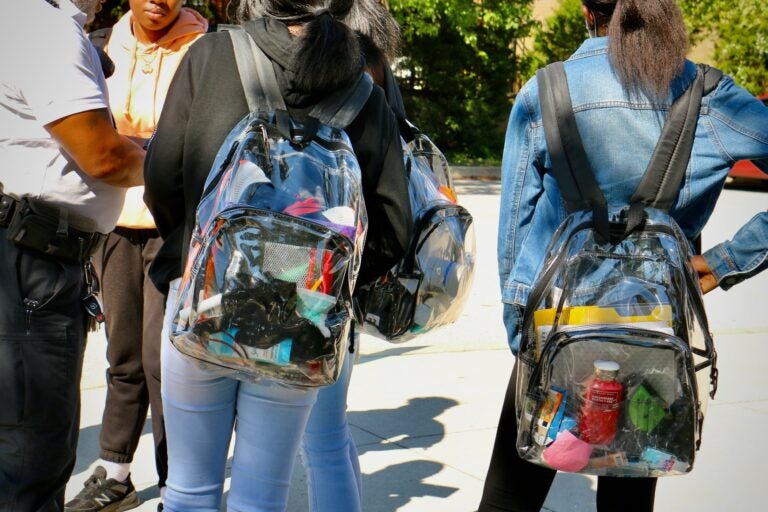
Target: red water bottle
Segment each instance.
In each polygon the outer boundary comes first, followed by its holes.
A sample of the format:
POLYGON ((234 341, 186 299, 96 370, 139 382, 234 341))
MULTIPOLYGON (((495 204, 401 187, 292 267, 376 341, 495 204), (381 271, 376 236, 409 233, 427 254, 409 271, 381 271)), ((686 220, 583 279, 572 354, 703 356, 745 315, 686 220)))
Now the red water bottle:
POLYGON ((619 364, 613 361, 603 361, 599 360, 594 362, 594 373, 588 384, 583 399, 579 429, 581 439, 591 444, 604 445, 610 444, 615 436, 620 409, 620 404, 622 397, 623 386, 617 379, 619 368, 619 364))

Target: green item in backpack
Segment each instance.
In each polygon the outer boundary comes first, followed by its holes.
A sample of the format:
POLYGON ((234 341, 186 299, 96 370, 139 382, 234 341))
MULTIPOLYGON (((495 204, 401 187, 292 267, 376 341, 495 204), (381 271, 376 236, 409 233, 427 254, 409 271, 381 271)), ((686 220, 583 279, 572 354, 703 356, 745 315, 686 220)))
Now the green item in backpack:
POLYGON ((637 387, 629 400, 628 407, 629 417, 631 422, 638 430, 648 433, 654 430, 658 425, 667 415, 667 408, 662 399, 655 393, 651 387, 644 383, 637 387))

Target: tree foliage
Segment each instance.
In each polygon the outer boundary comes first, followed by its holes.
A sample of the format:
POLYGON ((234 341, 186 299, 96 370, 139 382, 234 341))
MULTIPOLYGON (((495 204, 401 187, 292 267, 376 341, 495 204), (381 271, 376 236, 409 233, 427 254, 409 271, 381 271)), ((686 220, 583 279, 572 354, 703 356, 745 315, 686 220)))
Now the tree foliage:
POLYGON ((531 61, 532 69, 528 70, 527 76, 532 76, 538 68, 545 66, 552 62, 566 60, 581 44, 587 35, 584 19, 581 9, 582 0, 562 0, 552 15, 536 28, 533 35, 534 39, 533 52, 531 61))
POLYGON ((680 0, 679 3, 686 16, 686 21, 693 42, 710 38, 714 43, 714 64, 734 77, 735 81, 755 94, 768 93, 768 3, 764 0, 740 0, 736 2, 728 0, 709 0, 705 2, 697 0, 680 0))
POLYGON ((526 57, 516 42, 529 35, 534 23, 532 19, 532 0, 390 0, 390 10, 401 25, 403 40, 402 56, 396 67, 409 117, 434 139, 453 161, 498 159, 502 151, 506 122, 512 100, 513 85, 520 79, 520 70, 526 67, 526 57))

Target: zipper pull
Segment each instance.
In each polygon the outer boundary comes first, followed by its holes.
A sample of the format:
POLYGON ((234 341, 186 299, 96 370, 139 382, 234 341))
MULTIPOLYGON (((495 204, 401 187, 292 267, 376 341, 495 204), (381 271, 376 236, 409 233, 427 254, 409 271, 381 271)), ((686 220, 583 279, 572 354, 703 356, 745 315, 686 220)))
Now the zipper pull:
POLYGON ((31 329, 31 320, 32 314, 39 306, 39 301, 33 299, 25 298, 23 302, 25 306, 25 323, 26 333, 29 334, 31 329))

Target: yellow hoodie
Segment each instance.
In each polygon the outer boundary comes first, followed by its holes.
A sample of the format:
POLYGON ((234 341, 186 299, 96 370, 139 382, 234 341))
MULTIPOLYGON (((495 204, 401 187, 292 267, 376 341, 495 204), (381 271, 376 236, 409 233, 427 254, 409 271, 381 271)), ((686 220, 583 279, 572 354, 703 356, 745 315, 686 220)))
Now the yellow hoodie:
MULTIPOLYGON (((107 81, 111 111, 115 119, 118 132, 124 135, 147 139, 152 135, 160 115, 171 80, 183 56, 190 45, 208 30, 208 21, 194 10, 184 7, 167 34, 156 42, 146 45, 138 41, 133 34, 133 14, 129 11, 114 25, 105 50, 115 64, 114 74, 107 81)), ((134 229, 154 228, 155 224, 143 201, 143 187, 135 187, 128 190, 125 203, 117 225, 134 229)))

